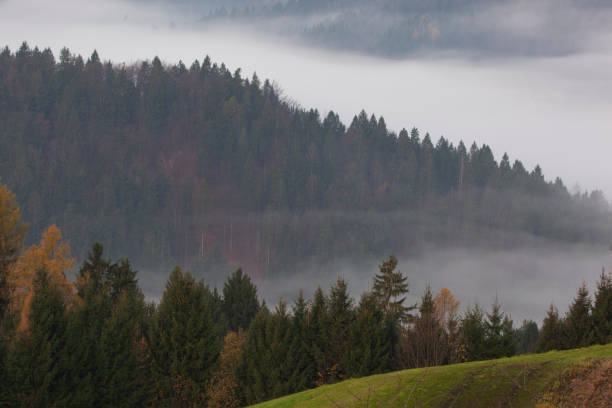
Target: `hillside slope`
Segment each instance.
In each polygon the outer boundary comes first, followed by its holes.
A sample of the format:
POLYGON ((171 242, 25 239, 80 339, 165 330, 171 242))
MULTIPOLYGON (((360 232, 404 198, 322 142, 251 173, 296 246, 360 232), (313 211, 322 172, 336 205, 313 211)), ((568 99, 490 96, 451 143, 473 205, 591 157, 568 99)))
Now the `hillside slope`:
POLYGON ((612 405, 612 343, 608 345, 541 354, 524 355, 515 357, 429 368, 414 369, 351 380, 303 392, 256 405, 261 408, 306 407, 310 408, 345 407, 548 407, 580 406, 603 407, 612 405))
POLYGON ((612 238, 612 216, 601 193, 571 195, 560 179, 546 179, 539 165, 532 170, 505 155, 498 161, 488 146, 458 144, 411 129, 395 133, 387 129, 384 119, 359 113, 347 127, 333 111, 326 115, 286 102, 270 82, 243 76, 205 58, 201 64, 165 66, 158 58, 132 66, 105 64, 95 51, 87 61, 63 49, 57 61, 51 50, 31 49, 25 42, 15 53, 6 48, 0 52, 0 178, 17 196, 25 218, 31 223, 27 242, 33 244, 48 225, 56 223, 71 241, 74 255, 82 259, 95 240, 102 241, 111 257, 128 256, 139 269, 169 269, 178 263, 198 272, 241 267, 254 277, 289 275, 298 263, 311 264, 358 256, 380 258, 388 253, 412 254, 429 245, 509 248, 518 243, 526 246, 529 238, 569 243, 608 245, 612 238))

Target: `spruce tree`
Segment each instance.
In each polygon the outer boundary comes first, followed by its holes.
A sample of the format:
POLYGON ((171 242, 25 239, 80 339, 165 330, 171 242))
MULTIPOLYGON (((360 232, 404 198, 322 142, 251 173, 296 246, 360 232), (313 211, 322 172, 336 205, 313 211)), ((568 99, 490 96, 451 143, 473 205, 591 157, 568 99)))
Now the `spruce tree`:
POLYGON ((250 322, 257 312, 259 308, 259 303, 257 297, 257 288, 252 282, 249 276, 243 273, 241 269, 237 269, 228 279, 224 286, 223 291, 222 309, 227 321, 230 330, 235 331, 248 329, 250 322))
POLYGON ((486 357, 486 330, 484 320, 484 315, 481 307, 477 304, 467 310, 461 321, 459 339, 460 343, 459 350, 459 358, 463 360, 472 361, 482 359, 486 357))
POLYGON ((311 325, 309 320, 310 310, 301 290, 300 293, 293 307, 293 315, 291 321, 291 341, 288 359, 288 364, 291 370, 288 386, 289 392, 294 393, 314 386, 316 375, 315 363, 312 358, 310 345, 312 340, 312 334, 311 325))
POLYGON ((569 348, 584 347, 592 344, 593 338, 593 323, 591 315, 592 302, 585 282, 583 282, 566 315, 564 329, 564 347, 569 348))
POLYGON ((189 272, 185 273, 178 267, 173 270, 169 278, 150 331, 147 336, 151 352, 153 376, 157 386, 157 398, 162 404, 177 405, 187 404, 192 405, 203 405, 205 401, 205 386, 212 377, 221 347, 219 333, 212 320, 210 308, 210 291, 201 283, 197 283, 189 272))
POLYGON ((125 292, 116 302, 111 315, 105 321, 99 341, 98 356, 101 383, 97 385, 99 399, 95 402, 101 406, 114 407, 139 407, 147 405, 150 391, 148 377, 145 371, 147 364, 145 353, 141 339, 141 322, 144 305, 141 297, 134 297, 125 292))
POLYGON ((563 336, 564 324, 562 320, 560 319, 557 310, 551 302, 545 318, 543 321, 536 347, 536 352, 543 352, 551 350, 559 350, 564 347, 563 336))
POLYGON ((352 377, 360 377, 385 372, 391 369, 394 343, 393 325, 391 321, 385 317, 375 297, 371 293, 366 293, 361 298, 354 323, 351 326, 348 344, 345 351, 344 364, 347 376, 352 377))
POLYGON ((379 273, 374 278, 373 292, 386 315, 399 324, 406 322, 411 317, 410 312, 415 309, 415 306, 408 307, 404 305, 405 297, 409 290, 409 286, 407 282, 407 277, 404 276, 401 271, 396 271, 398 261, 395 255, 390 255, 379 267, 379 273))
POLYGON ((309 318, 310 322, 310 331, 311 335, 310 342, 310 350, 316 373, 315 385, 322 385, 331 382, 335 380, 328 375, 333 364, 329 346, 330 340, 329 336, 330 332, 329 328, 330 324, 329 308, 328 301, 321 288, 319 286, 315 292, 309 318))
POLYGON ((595 295, 595 300, 592 313, 593 321, 593 341, 602 344, 606 344, 612 341, 612 274, 602 271, 597 287, 597 291, 595 295))
POLYGON ((491 313, 487 313, 487 319, 484 324, 486 341, 485 342, 485 353, 484 357, 488 359, 503 357, 508 357, 514 355, 516 347, 512 320, 501 310, 501 305, 496 297, 491 313))
POLYGON ((66 383, 66 375, 70 368, 67 364, 66 353, 71 352, 66 347, 66 330, 67 324, 66 309, 61 292, 50 281, 45 270, 38 270, 34 285, 34 296, 32 302, 30 316, 30 333, 20 340, 20 346, 23 357, 21 371, 24 375, 20 381, 26 399, 21 402, 27 406, 42 407, 61 405, 65 403, 68 393, 72 391, 70 384, 66 383))
POLYGON ((268 374, 271 369, 268 331, 270 317, 270 313, 266 310, 262 308, 258 312, 250 324, 245 343, 243 357, 243 361, 238 370, 237 375, 238 380, 242 394, 242 399, 249 405, 265 400, 270 397, 270 386, 268 374))
POLYGON ((515 342, 517 346, 517 354, 532 353, 536 352, 536 346, 538 341, 539 333, 538 326, 534 321, 530 320, 524 320, 521 327, 515 331, 515 342))
POLYGON ((331 359, 331 367, 328 367, 328 376, 340 379, 345 375, 343 364, 344 354, 348 343, 350 332, 350 328, 354 318, 353 302, 349 295, 347 285, 343 278, 338 278, 336 284, 331 287, 329 296, 328 311, 329 315, 328 338, 329 355, 331 359))

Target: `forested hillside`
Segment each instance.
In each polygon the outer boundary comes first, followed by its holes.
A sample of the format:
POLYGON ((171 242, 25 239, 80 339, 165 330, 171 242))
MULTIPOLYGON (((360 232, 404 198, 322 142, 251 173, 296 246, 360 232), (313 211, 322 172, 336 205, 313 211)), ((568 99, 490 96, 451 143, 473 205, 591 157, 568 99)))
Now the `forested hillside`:
POLYGON ((609 2, 598 0, 585 0, 578 2, 573 0, 557 1, 542 0, 536 3, 513 0, 290 0, 284 1, 262 0, 217 3, 215 11, 210 11, 209 3, 199 7, 207 24, 216 21, 234 21, 240 24, 252 24, 258 29, 284 35, 315 46, 354 51, 388 57, 402 58, 430 52, 488 56, 558 56, 578 52, 587 47, 595 27, 605 27, 612 11, 609 2))
POLYGON ((321 114, 286 101, 270 82, 232 72, 207 57, 190 65, 164 65, 158 58, 132 66, 105 64, 95 51, 87 60, 64 49, 56 59, 50 50, 32 49, 25 44, 14 53, 6 47, 0 54, 0 178, 18 195, 24 217, 31 222, 28 240, 33 243, 48 225, 56 223, 71 240, 73 251, 81 260, 94 241, 102 241, 111 256, 128 255, 138 267, 182 264, 194 269, 243 265, 252 276, 286 273, 298 262, 318 262, 354 254, 380 256, 388 252, 413 253, 428 245, 484 245, 504 248, 530 237, 566 242, 581 242, 608 245, 612 236, 609 207, 600 192, 571 195, 560 180, 548 181, 540 168, 526 169, 519 160, 511 162, 505 154, 498 163, 488 145, 456 145, 412 129, 395 133, 386 128, 384 119, 359 113, 347 127, 335 113, 321 114))

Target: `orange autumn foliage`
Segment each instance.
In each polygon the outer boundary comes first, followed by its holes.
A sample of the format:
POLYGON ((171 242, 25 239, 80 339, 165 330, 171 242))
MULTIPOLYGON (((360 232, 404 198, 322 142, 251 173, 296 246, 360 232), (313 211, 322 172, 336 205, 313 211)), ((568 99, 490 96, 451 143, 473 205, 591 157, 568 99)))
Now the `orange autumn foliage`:
POLYGON ((243 350, 246 337, 245 333, 241 329, 237 332, 229 332, 224 339, 224 345, 219 357, 220 366, 218 370, 214 375, 207 388, 208 403, 208 407, 215 408, 234 408, 240 406, 240 401, 238 397, 238 386, 235 371, 242 359, 243 350))
POLYGON ((451 291, 447 288, 443 287, 440 291, 435 297, 434 302, 434 312, 436 316, 438 321, 443 328, 448 328, 449 322, 455 318, 457 313, 458 307, 460 303, 458 300, 456 300, 451 291))
POLYGON ((66 278, 66 274, 75 264, 75 259, 71 257, 69 243, 63 241, 61 232, 57 226, 51 225, 43 234, 39 245, 34 245, 26 250, 9 271, 8 282, 10 293, 10 312, 18 318, 17 331, 23 333, 29 329, 29 316, 31 304, 33 297, 33 284, 37 271, 45 269, 48 274, 50 282, 54 283, 59 289, 68 305, 74 300, 74 289, 72 283, 66 278))

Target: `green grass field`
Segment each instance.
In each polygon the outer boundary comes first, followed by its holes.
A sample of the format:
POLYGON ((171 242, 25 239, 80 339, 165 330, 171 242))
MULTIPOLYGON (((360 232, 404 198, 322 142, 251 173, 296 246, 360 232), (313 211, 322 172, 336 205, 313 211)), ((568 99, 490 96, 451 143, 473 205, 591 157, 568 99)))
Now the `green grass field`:
POLYGON ((612 357, 612 343, 605 346, 595 346, 587 348, 519 356, 486 361, 465 363, 438 367, 407 370, 351 380, 306 391, 256 405, 260 408, 274 408, 297 407, 309 408, 358 407, 541 407, 567 406, 559 401, 567 391, 563 389, 570 381, 612 357))

